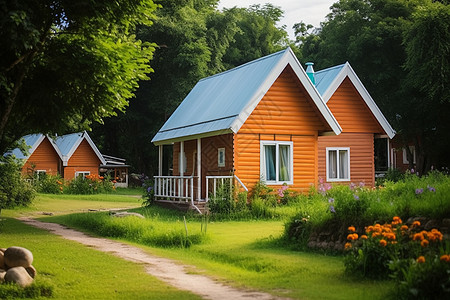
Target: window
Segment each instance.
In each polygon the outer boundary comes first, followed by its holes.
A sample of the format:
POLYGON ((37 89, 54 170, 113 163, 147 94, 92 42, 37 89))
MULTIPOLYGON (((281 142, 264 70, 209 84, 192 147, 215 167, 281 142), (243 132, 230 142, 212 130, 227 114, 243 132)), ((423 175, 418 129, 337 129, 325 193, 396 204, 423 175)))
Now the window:
POLYGON ((261 141, 260 148, 261 158, 260 156, 261 177, 266 183, 273 184, 281 184, 285 183, 289 184, 293 184, 293 163, 292 159, 293 155, 293 142, 261 141))
POLYGON ((327 181, 350 181, 350 148, 326 148, 326 171, 327 181))
POLYGON ((44 178, 46 175, 46 170, 35 170, 34 173, 36 177, 35 178, 39 180, 40 179, 44 178))
POLYGON ((78 178, 80 176, 84 178, 88 175, 90 175, 90 171, 77 171, 79 172, 75 172, 75 178, 78 178))
POLYGON ((225 148, 219 148, 218 151, 218 167, 225 167, 225 148))
MULTIPOLYGON (((415 146, 409 146, 409 150, 411 151, 413 159, 413 162, 411 163, 415 164, 416 162, 416 157, 415 146)), ((406 150, 407 149, 403 148, 403 164, 408 165, 409 163, 409 162, 407 155, 406 150)))

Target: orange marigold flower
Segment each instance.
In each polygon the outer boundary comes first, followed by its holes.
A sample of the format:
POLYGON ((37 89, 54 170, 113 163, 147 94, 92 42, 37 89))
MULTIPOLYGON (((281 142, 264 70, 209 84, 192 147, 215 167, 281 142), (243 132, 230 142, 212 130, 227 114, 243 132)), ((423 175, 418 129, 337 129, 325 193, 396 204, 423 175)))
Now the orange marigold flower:
POLYGON ((445 254, 440 257, 440 261, 445 262, 450 262, 450 255, 446 254, 445 254))
POLYGON ((374 226, 369 226, 367 227, 366 228, 366 233, 370 233, 370 232, 374 231, 374 226))
POLYGON ((421 225, 420 221, 414 221, 412 224, 413 227, 416 227, 421 225))
POLYGON ((358 238, 358 234, 354 233, 355 234, 349 234, 347 237, 348 240, 357 240, 358 238))
POLYGON ((353 232, 357 231, 356 230, 354 226, 350 226, 349 228, 348 226, 348 231, 353 232))
POLYGON ((419 256, 416 261, 419 263, 425 263, 425 261, 426 261, 424 256, 419 256))
POLYGON ((422 241, 424 238, 423 234, 421 233, 416 233, 415 235, 414 233, 413 240, 414 241, 420 241, 418 240, 422 241))
POLYGON ((421 241, 421 246, 423 247, 427 247, 429 245, 429 241, 425 239, 421 241))
POLYGON ((381 235, 379 232, 373 232, 372 235, 373 238, 377 237, 381 235))
POLYGON ((352 244, 349 242, 348 242, 344 245, 344 249, 347 250, 348 250, 352 248, 352 244))
POLYGON ((403 231, 404 231, 408 230, 408 226, 406 225, 402 225, 400 229, 403 231))
POLYGON ((366 235, 361 235, 361 237, 360 238, 364 240, 367 240, 368 238, 368 236, 366 235))
POLYGON ((393 233, 386 233, 385 237, 390 240, 394 240, 396 239, 396 235, 393 233))
POLYGON ((387 241, 383 239, 381 239, 379 243, 380 243, 380 246, 385 247, 387 245, 387 241))
POLYGON ((397 216, 393 217, 393 219, 392 224, 394 225, 401 224, 402 222, 401 218, 397 216))

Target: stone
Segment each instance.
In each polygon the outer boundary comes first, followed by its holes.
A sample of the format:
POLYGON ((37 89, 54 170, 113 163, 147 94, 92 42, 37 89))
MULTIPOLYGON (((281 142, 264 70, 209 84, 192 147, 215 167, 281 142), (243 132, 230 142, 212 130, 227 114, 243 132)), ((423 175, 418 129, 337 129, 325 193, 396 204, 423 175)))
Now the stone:
POLYGON ((31 277, 34 279, 37 273, 36 269, 34 268, 35 267, 31 265, 31 266, 25 268, 27 272, 30 276, 31 277))
POLYGON ((424 229, 428 231, 432 229, 436 228, 436 229, 440 227, 439 224, 440 223, 436 220, 432 220, 434 219, 430 220, 425 224, 424 229))
POLYGON ((4 278, 6 274, 6 270, 2 269, 0 269, 0 283, 3 282, 4 282, 4 278))
POLYGON ((15 267, 8 269, 6 273, 4 278, 6 282, 13 282, 17 284, 22 287, 26 287, 32 284, 33 283, 33 279, 28 273, 24 267, 20 266, 19 267, 15 267))
POLYGON ((31 265, 33 261, 33 255, 31 251, 25 248, 21 247, 12 246, 7 249, 4 253, 4 260, 6 265, 10 268, 16 267, 20 266, 25 268, 31 266, 31 265))
POLYGON ((115 217, 122 217, 135 216, 141 218, 145 218, 144 216, 138 213, 130 212, 119 212, 117 213, 113 213, 112 216, 115 217))
POLYGON ((0 269, 6 269, 6 268, 4 260, 4 253, 0 251, 0 269))

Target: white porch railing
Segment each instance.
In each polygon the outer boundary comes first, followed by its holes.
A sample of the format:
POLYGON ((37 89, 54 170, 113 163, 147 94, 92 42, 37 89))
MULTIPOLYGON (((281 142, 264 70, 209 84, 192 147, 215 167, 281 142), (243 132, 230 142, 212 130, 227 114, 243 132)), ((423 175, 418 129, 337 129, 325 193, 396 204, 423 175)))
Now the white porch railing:
POLYGON ((206 176, 206 202, 210 201, 209 200, 209 195, 210 191, 209 186, 210 181, 212 181, 212 193, 214 197, 216 196, 217 192, 217 188, 222 186, 225 184, 229 184, 230 186, 230 191, 232 191, 233 182, 234 178, 241 186, 246 191, 248 191, 247 187, 243 184, 241 180, 235 175, 230 175, 232 176, 206 176))
POLYGON ((194 195, 194 180, 195 176, 155 176, 155 197, 164 200, 176 200, 188 202, 189 200, 193 205, 194 195))

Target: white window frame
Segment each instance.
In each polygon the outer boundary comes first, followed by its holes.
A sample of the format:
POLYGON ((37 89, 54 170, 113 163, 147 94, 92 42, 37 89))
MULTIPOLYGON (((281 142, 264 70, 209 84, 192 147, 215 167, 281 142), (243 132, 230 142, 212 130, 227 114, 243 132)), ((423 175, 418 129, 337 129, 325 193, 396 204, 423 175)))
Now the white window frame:
POLYGON ((350 181, 351 176, 350 171, 350 147, 327 147, 326 150, 326 177, 328 182, 337 182, 350 181), (347 158, 347 163, 348 177, 346 178, 339 178, 339 167, 340 163, 339 160, 339 156, 340 155, 336 155, 337 159, 337 169, 338 175, 337 173, 337 178, 330 178, 329 175, 329 167, 330 169, 329 160, 329 152, 331 151, 335 151, 338 153, 343 150, 348 152, 347 153, 348 159, 347 158))
POLYGON ((34 173, 36 175, 37 179, 41 179, 40 178, 42 174, 45 175, 46 175, 47 171, 48 170, 35 170, 34 173))
POLYGON ((225 148, 218 148, 218 167, 225 167, 225 148))
POLYGON ((78 178, 80 174, 81 175, 82 175, 84 179, 87 175, 90 175, 90 171, 78 171, 76 172, 75 173, 75 178, 78 178))
POLYGON ((274 185, 281 185, 285 184, 292 185, 293 183, 294 171, 293 164, 294 166, 293 155, 293 142, 289 141, 260 141, 260 170, 261 180, 267 184, 274 185), (285 145, 289 146, 290 162, 289 171, 290 177, 290 181, 279 181, 279 145, 285 145), (265 176, 266 172, 264 150, 264 146, 271 146, 276 146, 276 153, 275 157, 276 163, 275 167, 276 173, 276 180, 266 180, 265 176))
MULTIPOLYGON (((409 161, 407 157, 406 149, 404 148, 402 148, 403 160, 403 164, 408 165, 409 165, 409 161)), ((409 146, 409 148, 412 154, 413 158, 413 164, 416 164, 416 155, 415 146, 409 146)))

